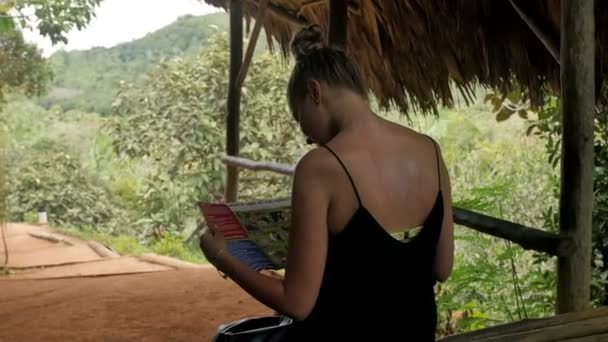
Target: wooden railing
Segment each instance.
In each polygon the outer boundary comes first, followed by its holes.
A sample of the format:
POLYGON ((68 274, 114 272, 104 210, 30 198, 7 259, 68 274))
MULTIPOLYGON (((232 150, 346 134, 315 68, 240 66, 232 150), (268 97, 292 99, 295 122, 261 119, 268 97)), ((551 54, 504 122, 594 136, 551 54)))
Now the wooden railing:
MULTIPOLYGON (((572 237, 550 233, 536 228, 528 227, 520 224, 496 218, 458 207, 453 207, 454 218, 454 222, 459 225, 473 229, 482 233, 501 238, 515 243, 528 250, 543 252, 550 255, 563 257, 571 254, 574 250, 572 237)), ((259 171, 268 171, 285 175, 292 175, 294 172, 294 167, 290 165, 280 164, 272 162, 261 162, 239 157, 229 156, 223 156, 222 160, 224 164, 237 168, 242 168, 259 171)))

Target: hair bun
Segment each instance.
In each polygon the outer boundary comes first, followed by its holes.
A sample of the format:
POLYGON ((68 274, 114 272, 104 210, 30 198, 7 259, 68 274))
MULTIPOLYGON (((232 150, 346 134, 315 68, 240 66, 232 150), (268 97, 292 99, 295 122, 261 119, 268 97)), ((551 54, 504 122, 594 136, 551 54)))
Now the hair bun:
POLYGON ((323 48, 325 44, 324 41, 324 36, 320 26, 316 24, 304 28, 296 34, 291 43, 291 50, 296 59, 299 60, 303 57, 308 55, 323 48))

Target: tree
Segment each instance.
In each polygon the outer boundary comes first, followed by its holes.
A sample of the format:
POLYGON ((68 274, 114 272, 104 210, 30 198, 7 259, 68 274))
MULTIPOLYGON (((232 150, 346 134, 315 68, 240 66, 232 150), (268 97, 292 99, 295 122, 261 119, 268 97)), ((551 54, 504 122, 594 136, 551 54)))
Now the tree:
POLYGON ((17 26, 15 20, 24 29, 37 29, 42 36, 47 37, 55 44, 60 42, 67 43, 66 34, 75 28, 80 30, 86 26, 93 17, 95 8, 100 4, 102 0, 12 0, 0 2, 0 32, 12 31, 17 26), (32 11, 33 15, 27 13, 32 11))
POLYGON ((52 75, 39 49, 35 46, 24 41, 21 30, 26 29, 37 29, 41 35, 50 38, 54 45, 59 42, 67 43, 65 35, 74 28, 81 29, 91 20, 95 8, 102 0, 16 0, 0 2, 0 101, 2 101, 4 91, 12 88, 23 89, 29 95, 40 95, 52 75), (28 14, 31 10, 33 15, 28 14))
POLYGON ((27 214, 37 212, 39 208, 45 208, 49 213, 49 221, 53 224, 61 226, 71 225, 82 228, 87 227, 95 229, 104 228, 111 232, 113 222, 121 216, 120 211, 113 203, 111 196, 107 190, 92 177, 82 165, 79 159, 67 152, 65 147, 55 141, 42 139, 24 153, 27 157, 22 157, 13 156, 14 170, 10 171, 8 200, 11 208, 11 219, 18 222, 24 222, 27 214))
POLYGON ((41 98, 40 102, 44 107, 48 108, 57 103, 66 110, 75 109, 97 112, 103 115, 111 115, 111 105, 115 98, 121 81, 137 83, 151 67, 155 66, 162 60, 179 56, 183 57, 199 55, 210 33, 208 26, 213 23, 224 29, 228 29, 228 19, 226 13, 221 12, 200 16, 184 16, 179 18, 173 23, 134 41, 122 43, 108 48, 100 47, 82 51, 60 51, 55 53, 48 59, 55 74, 53 79, 49 84, 49 93, 41 98))
POLYGON ((20 31, 8 31, 0 34, 0 102, 3 102, 3 92, 7 89, 18 89, 29 95, 40 95, 44 92, 45 86, 48 81, 52 76, 50 69, 36 46, 25 42, 20 31))
MULTIPOLYGON (((114 149, 120 155, 129 158, 143 158, 154 164, 154 172, 150 174, 141 196, 144 217, 148 217, 146 224, 155 229, 159 227, 182 229, 187 219, 200 216, 196 208, 197 201, 220 199, 223 192, 224 168, 220 159, 225 150, 224 126, 225 120, 226 91, 228 84, 228 44, 227 33, 216 31, 209 39, 205 49, 199 56, 184 59, 178 58, 163 63, 149 72, 141 85, 124 84, 113 106, 114 113, 117 117, 107 128, 110 136, 114 139, 114 149), (167 208, 175 208, 171 214, 167 208)), ((243 88, 241 151, 243 155, 252 159, 269 160, 292 164, 303 150, 304 141, 288 111, 285 92, 288 68, 269 52, 257 56, 253 61, 243 88)), ((290 189, 290 177, 241 171, 242 199, 255 199, 287 195, 290 189)))

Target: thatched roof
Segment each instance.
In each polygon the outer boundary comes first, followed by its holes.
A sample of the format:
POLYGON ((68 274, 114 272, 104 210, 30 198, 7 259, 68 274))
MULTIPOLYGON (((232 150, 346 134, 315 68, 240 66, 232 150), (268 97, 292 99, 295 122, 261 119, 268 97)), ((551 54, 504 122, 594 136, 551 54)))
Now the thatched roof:
MULTIPOLYGON (((559 64, 514 8, 511 2, 517 4, 546 36, 546 40, 559 46, 560 16, 560 0, 356 0, 349 2, 348 33, 348 49, 363 70, 368 85, 384 106, 392 101, 405 111, 417 110, 434 111, 438 105, 452 106, 454 85, 466 95, 472 87, 479 84, 507 92, 514 80, 528 90, 533 104, 540 104, 545 89, 559 89, 559 64)), ((289 41, 304 23, 318 23, 328 31, 328 0, 271 0, 264 23, 267 34, 278 42, 285 54, 289 53, 289 41)), ((601 24, 608 22, 608 1, 598 0, 596 4, 597 41, 598 75, 607 75, 608 26, 601 24)), ((254 20, 261 0, 243 0, 245 18, 254 20)), ((204 0, 210 4, 227 9, 231 0, 204 0)))

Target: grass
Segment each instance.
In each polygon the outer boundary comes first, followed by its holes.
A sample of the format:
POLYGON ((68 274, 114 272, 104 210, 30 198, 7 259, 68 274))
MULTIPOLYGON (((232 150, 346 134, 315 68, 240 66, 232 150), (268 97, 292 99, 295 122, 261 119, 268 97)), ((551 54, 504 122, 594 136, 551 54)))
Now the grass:
POLYGON ((165 235, 162 239, 153 241, 143 244, 136 238, 132 236, 120 235, 116 236, 88 229, 80 229, 68 227, 53 227, 59 232, 66 235, 85 240, 93 240, 103 244, 109 246, 121 255, 138 256, 147 253, 154 253, 171 257, 190 262, 202 264, 208 262, 200 250, 192 248, 184 244, 179 235, 170 233, 165 235))

